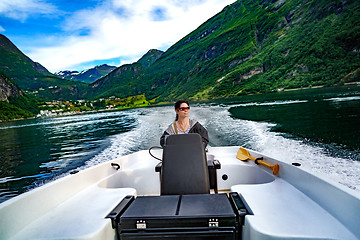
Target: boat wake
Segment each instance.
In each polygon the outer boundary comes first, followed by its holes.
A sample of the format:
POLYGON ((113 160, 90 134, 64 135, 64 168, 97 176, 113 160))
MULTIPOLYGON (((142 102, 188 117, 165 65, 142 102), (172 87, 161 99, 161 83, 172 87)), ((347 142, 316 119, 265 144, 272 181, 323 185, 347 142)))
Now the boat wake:
MULTIPOLYGON (((277 125, 273 123, 251 121, 233 118, 228 111, 231 106, 220 106, 222 105, 211 106, 203 104, 192 106, 190 117, 196 119, 208 130, 210 141, 209 146, 232 146, 236 145, 246 147, 262 153, 270 157, 290 163, 295 162, 301 163, 303 167, 308 169, 314 172, 318 175, 323 175, 352 189, 360 191, 360 175, 358 174, 360 167, 360 162, 353 159, 352 152, 346 151, 340 154, 334 155, 330 145, 314 143, 305 139, 301 139, 289 136, 282 133, 271 131, 277 125)), ((140 150, 146 150, 153 146, 159 146, 159 139, 164 130, 173 120, 175 114, 172 106, 167 107, 159 107, 130 110, 136 120, 135 129, 111 137, 111 142, 110 146, 92 158, 81 168, 85 168, 140 150)))
POLYGON ((159 140, 161 135, 171 120, 167 122, 164 120, 171 118, 172 115, 174 115, 172 109, 161 107, 154 107, 152 108, 147 108, 130 110, 136 117, 135 128, 130 131, 113 136, 110 138, 111 143, 109 147, 85 163, 85 165, 81 167, 81 169, 96 165, 96 164, 100 163, 141 150, 146 150, 153 146, 160 146, 159 140))

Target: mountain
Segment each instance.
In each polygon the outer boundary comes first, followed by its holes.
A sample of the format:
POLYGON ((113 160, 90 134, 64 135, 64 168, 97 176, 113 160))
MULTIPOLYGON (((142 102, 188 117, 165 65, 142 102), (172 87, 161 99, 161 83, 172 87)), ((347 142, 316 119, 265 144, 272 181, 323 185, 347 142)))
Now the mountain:
POLYGON ((342 84, 348 81, 359 81, 360 61, 360 7, 360 1, 354 0, 338 1, 314 0, 238 0, 204 23, 197 29, 186 36, 167 50, 149 66, 137 63, 119 68, 104 78, 100 79, 91 85, 93 94, 100 96, 127 96, 145 93, 147 98, 155 98, 159 101, 172 101, 178 98, 203 99, 264 92, 269 92, 292 88, 342 84))
POLYGON ((1 34, 0 35, 0 70, 23 90, 33 93, 38 99, 46 100, 59 99, 77 99, 82 98, 87 88, 86 84, 61 79, 52 74, 44 67, 40 64, 33 61, 19 50, 8 38, 1 34))
POLYGON ((58 72, 54 74, 61 78, 70 80, 74 81, 78 81, 86 83, 91 83, 102 77, 107 75, 108 74, 116 68, 115 66, 110 66, 106 64, 103 64, 90 69, 79 72, 77 71, 66 71, 68 70, 58 72))
POLYGON ((108 97, 114 95, 118 97, 125 97, 129 96, 129 89, 135 90, 132 95, 139 95, 143 93, 145 89, 140 90, 138 84, 138 80, 142 78, 144 73, 144 69, 150 67, 156 60, 160 58, 163 53, 163 51, 151 49, 143 56, 136 62, 132 64, 126 64, 121 66, 117 68, 106 76, 94 82, 90 85, 89 96, 93 98, 108 97))
MULTIPOLYGON (((138 79, 142 77, 144 69, 143 65, 140 63, 135 63, 131 64, 122 65, 110 73, 106 76, 100 79, 89 85, 91 89, 90 94, 86 97, 95 98, 100 98, 112 96, 125 97, 133 95, 139 95, 132 91, 129 95, 129 89, 137 89, 137 85, 138 79)), ((140 94, 144 92, 139 91, 140 94)))
POLYGON ((1 34, 0 35, 0 71, 4 72, 7 76, 14 80, 21 88, 26 88, 30 86, 29 81, 31 81, 36 77, 41 77, 52 76, 52 74, 44 67, 41 64, 34 62, 20 51, 8 38, 1 34))
POLYGON ((11 81, 6 75, 0 72, 0 121, 5 120, 10 120, 14 119, 27 118, 35 116, 39 111, 36 102, 25 95, 18 86, 11 81))

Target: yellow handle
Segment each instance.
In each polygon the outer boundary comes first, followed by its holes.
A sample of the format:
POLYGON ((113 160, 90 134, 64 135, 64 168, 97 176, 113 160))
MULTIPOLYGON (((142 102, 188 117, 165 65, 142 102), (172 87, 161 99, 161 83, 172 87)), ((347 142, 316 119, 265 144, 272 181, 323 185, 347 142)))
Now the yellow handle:
POLYGON ((256 161, 260 164, 269 168, 272 170, 274 175, 278 175, 277 174, 279 170, 279 166, 278 164, 272 165, 266 163, 260 160, 256 161))
POLYGON ((236 157, 240 160, 245 161, 249 159, 255 160, 257 164, 260 164, 269 168, 272 170, 274 175, 278 175, 277 174, 279 171, 279 164, 271 165, 262 161, 251 156, 250 156, 249 152, 245 149, 241 147, 240 147, 236 157))

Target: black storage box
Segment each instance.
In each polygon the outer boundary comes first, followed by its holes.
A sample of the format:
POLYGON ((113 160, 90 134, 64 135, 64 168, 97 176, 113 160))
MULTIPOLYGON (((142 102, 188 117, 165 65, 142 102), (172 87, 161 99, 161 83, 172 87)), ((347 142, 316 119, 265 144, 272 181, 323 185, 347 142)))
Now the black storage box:
MULTIPOLYGON (((107 216, 113 218, 113 224, 117 231, 119 239, 216 239, 240 239, 241 227, 243 215, 239 214, 241 211, 236 207, 236 203, 230 195, 230 202, 227 194, 195 194, 191 195, 176 195, 154 196, 139 196, 126 207, 126 210, 120 210, 118 216, 112 217, 109 215, 114 215, 114 211, 107 216)), ((118 204, 124 206, 127 204, 118 204)))

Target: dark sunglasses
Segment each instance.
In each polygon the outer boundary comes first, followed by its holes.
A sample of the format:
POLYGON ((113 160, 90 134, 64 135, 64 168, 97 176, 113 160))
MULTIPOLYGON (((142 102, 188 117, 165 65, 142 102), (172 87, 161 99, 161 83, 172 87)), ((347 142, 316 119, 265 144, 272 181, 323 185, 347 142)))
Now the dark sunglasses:
POLYGON ((189 107, 179 107, 181 108, 177 108, 182 111, 189 110, 191 108, 189 107))

